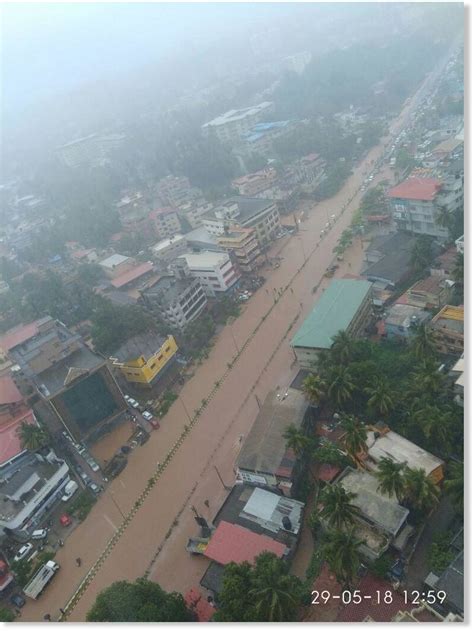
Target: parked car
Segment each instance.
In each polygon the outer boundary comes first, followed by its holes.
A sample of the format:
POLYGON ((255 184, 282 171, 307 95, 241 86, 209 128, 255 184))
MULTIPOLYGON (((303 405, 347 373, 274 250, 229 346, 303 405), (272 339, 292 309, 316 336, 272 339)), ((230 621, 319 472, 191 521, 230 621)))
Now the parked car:
POLYGON ((17 562, 22 560, 26 558, 29 554, 33 548, 33 544, 31 543, 27 543, 20 548, 14 558, 14 561, 17 562))
POLYGON ((80 477, 84 483, 85 484, 87 485, 89 483, 90 479, 88 475, 83 471, 80 473, 80 477))
POLYGON ((18 593, 14 594, 10 597, 10 602, 16 607, 20 609, 25 605, 26 601, 24 597, 21 594, 18 593))
POLYGON ((148 421, 151 421, 153 418, 153 416, 149 411, 145 410, 142 414, 143 418, 144 418, 148 421))
POLYGON ((64 493, 61 499, 63 502, 67 502, 74 494, 74 493, 78 490, 79 486, 77 482, 73 480, 70 480, 66 485, 64 488, 64 493))
POLYGON ((66 527, 70 525, 71 525, 72 521, 71 517, 67 514, 65 513, 60 516, 59 521, 61 525, 61 526, 66 527))
POLYGON ((88 486, 94 494, 98 494, 101 492, 101 488, 95 483, 94 482, 90 482, 88 485, 88 486))
POLYGON ((48 534, 48 530, 46 529, 40 529, 33 531, 31 537, 33 540, 37 540, 46 539, 46 538, 48 534))
POLYGON ((153 417, 149 422, 153 429, 159 429, 160 427, 160 425, 157 419, 153 417))
POLYGON ((140 407, 138 402, 134 399, 128 395, 124 395, 124 397, 127 402, 132 408, 137 409, 140 407))

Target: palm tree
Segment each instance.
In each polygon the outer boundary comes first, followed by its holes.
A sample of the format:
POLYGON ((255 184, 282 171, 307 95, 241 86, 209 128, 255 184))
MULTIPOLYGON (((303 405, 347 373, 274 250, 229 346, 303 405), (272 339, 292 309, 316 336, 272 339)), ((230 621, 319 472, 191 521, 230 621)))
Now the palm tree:
POLYGON ((297 457, 308 455, 311 448, 312 442, 309 436, 308 436, 295 425, 291 424, 284 430, 283 436, 285 439, 287 448, 292 449, 297 457))
POLYGON ((412 392, 423 395, 438 395, 446 389, 446 381, 442 373, 440 373, 434 361, 425 359, 411 375, 412 381, 412 392))
POLYGON ((341 408, 350 399, 352 394, 356 387, 353 381, 352 375, 349 368, 343 365, 341 365, 331 369, 329 377, 329 384, 327 392, 332 403, 337 407, 341 408))
POLYGON ((382 457, 378 463, 375 475, 379 482, 378 488, 381 492, 386 494, 391 498, 394 494, 399 502, 403 496, 404 484, 403 474, 405 467, 405 463, 397 463, 387 457, 382 457))
POLYGON ((353 353, 354 347, 354 340, 346 331, 340 330, 332 339, 332 345, 330 351, 332 356, 338 363, 343 364, 347 363, 350 359, 353 353))
POLYGON ((357 575, 357 572, 361 562, 360 546, 364 543, 362 540, 356 538, 354 528, 346 532, 336 530, 327 534, 326 542, 323 546, 323 555, 325 560, 341 585, 347 588, 352 586, 357 575))
POLYGON ((434 356, 436 351, 436 345, 433 331, 424 324, 422 324, 417 327, 416 333, 412 340, 411 345, 415 356, 419 361, 434 356))
POLYGON ((452 502, 457 511, 461 513, 463 512, 464 495, 464 463, 455 462, 448 468, 448 476, 445 481, 444 486, 451 499, 452 502))
POLYGON ((303 382, 303 391, 307 399, 314 405, 316 405, 320 403, 324 396, 326 391, 326 385, 324 381, 319 376, 314 374, 310 374, 303 382))
POLYGON ((391 386, 385 377, 382 376, 377 378, 372 386, 365 388, 365 392, 369 395, 368 404, 369 409, 376 413, 380 414, 381 416, 385 416, 395 408, 395 403, 391 386))
POLYGON ((431 255, 432 251, 431 244, 432 239, 426 235, 422 235, 422 236, 418 238, 413 247, 411 254, 410 263, 415 270, 420 271, 424 270, 427 266, 431 259, 431 255))
POLYGON ((450 410, 442 411, 437 405, 427 404, 418 409, 413 415, 414 418, 418 423, 425 437, 429 440, 431 444, 444 453, 449 452, 451 445, 451 430, 453 419, 449 411, 450 410))
POLYGON ((330 527, 340 530, 354 524, 355 519, 360 513, 359 508, 350 502, 356 497, 356 494, 345 490, 341 485, 330 485, 325 488, 320 497, 323 507, 320 513, 320 517, 326 521, 330 527))
POLYGON ((342 426, 345 432, 342 438, 345 449, 351 458, 357 463, 359 462, 358 455, 362 452, 367 452, 367 429, 360 421, 351 415, 343 417, 342 426))
POLYGON ((431 478, 426 475, 424 469, 413 469, 406 467, 404 474, 404 484, 403 497, 408 506, 417 512, 427 515, 435 506, 439 500, 440 491, 431 478))
POLYGON ((437 215, 435 219, 436 223, 440 226, 445 228, 451 231, 453 220, 453 216, 446 206, 440 207, 437 215))
POLYGON ((269 553, 262 553, 257 559, 252 583, 253 587, 249 590, 249 594, 255 605, 258 620, 268 622, 285 622, 294 620, 302 595, 300 582, 296 577, 290 574, 284 562, 273 554, 269 553))
POLYGON ((42 428, 37 425, 27 423, 23 421, 18 429, 18 435, 20 439, 20 443, 23 449, 27 449, 31 451, 35 451, 46 445, 49 439, 47 432, 42 428))

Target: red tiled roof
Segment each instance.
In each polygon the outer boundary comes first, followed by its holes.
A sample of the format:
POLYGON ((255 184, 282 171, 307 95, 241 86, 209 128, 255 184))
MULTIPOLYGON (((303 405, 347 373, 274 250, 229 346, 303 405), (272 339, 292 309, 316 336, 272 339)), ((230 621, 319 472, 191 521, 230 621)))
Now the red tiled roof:
POLYGON ((7 331, 4 335, 0 337, 0 347, 6 352, 10 351, 13 348, 38 334, 38 330, 37 321, 24 325, 20 325, 7 331))
POLYGON ((367 221, 372 222, 385 222, 389 221, 390 217, 390 215, 386 214, 381 214, 377 215, 370 215, 366 216, 367 221))
POLYGON ((35 421, 32 411, 28 408, 24 408, 14 416, 10 415, 0 415, 0 465, 8 461, 15 456, 23 451, 18 433, 18 429, 23 422, 34 425, 35 421))
POLYGON ((146 262, 139 265, 120 275, 111 281, 111 284, 116 288, 120 288, 124 286, 143 275, 153 270, 153 264, 150 262, 146 262))
POLYGON ((327 482, 331 482, 338 474, 341 470, 339 467, 328 464, 324 464, 319 467, 318 475, 318 479, 327 482))
POLYGON ((418 200, 430 201, 434 199, 441 186, 441 181, 433 178, 425 178, 413 177, 407 179, 398 185, 392 188, 388 192, 388 196, 392 198, 400 198, 418 200))
POLYGON ((94 251, 91 249, 80 249, 73 252, 72 253, 72 257, 79 260, 85 257, 90 253, 94 251))
POLYGON ((205 556, 213 560, 222 565, 225 565, 231 562, 241 563, 245 561, 252 563, 257 556, 263 552, 267 551, 275 554, 281 558, 285 552, 286 548, 284 544, 278 542, 265 535, 259 535, 243 527, 223 521, 221 521, 213 535, 205 551, 205 556))
POLYGON ((215 613, 215 609, 205 598, 197 588, 191 588, 184 596, 184 598, 187 608, 196 614, 198 622, 209 622, 214 614, 215 613))
POLYGON ((407 305, 408 303, 408 295, 406 292, 400 296, 395 302, 395 304, 407 305))
POLYGON ((11 403, 16 403, 21 402, 23 398, 17 387, 15 383, 11 377, 7 375, 0 377, 0 405, 11 403))
POLYGON ((429 276, 420 280, 407 290, 409 291, 435 293, 441 293, 442 289, 439 277, 429 276))
POLYGON ((149 215, 150 218, 154 219, 159 215, 163 214, 176 213, 176 209, 170 206, 168 207, 162 207, 150 212, 149 215))

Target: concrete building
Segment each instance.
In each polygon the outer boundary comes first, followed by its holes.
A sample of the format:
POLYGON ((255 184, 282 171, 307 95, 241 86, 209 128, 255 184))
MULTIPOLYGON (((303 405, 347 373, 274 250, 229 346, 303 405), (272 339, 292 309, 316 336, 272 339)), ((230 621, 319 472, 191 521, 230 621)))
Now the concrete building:
POLYGON ((444 461, 440 459, 393 431, 388 427, 382 424, 379 424, 368 432, 367 440, 368 458, 366 465, 372 470, 376 470, 378 464, 382 458, 388 458, 394 462, 400 464, 404 464, 408 467, 414 469, 421 468, 436 484, 440 484, 444 477, 444 461))
POLYGON ((193 252, 208 251, 222 252, 223 248, 217 243, 217 237, 209 233, 207 229, 203 226, 200 226, 184 235, 189 249, 193 252))
POLYGON ((19 434, 20 427, 24 423, 31 425, 37 424, 33 411, 29 408, 15 383, 10 375, 0 376, 0 476, 3 468, 15 460, 25 451, 21 444, 19 434))
POLYGON ((153 262, 147 261, 146 262, 135 264, 126 271, 115 275, 110 282, 111 287, 116 290, 129 291, 135 288, 140 288, 150 279, 154 272, 153 262))
POLYGON ((233 150, 236 155, 241 155, 244 159, 253 155, 271 157, 274 153, 273 145, 274 141, 289 135, 295 128, 295 121, 285 120, 283 121, 262 122, 256 124, 248 131, 241 135, 239 143, 233 150))
POLYGON ((416 237, 400 232, 394 234, 384 235, 374 237, 365 254, 365 265, 361 275, 367 278, 369 281, 383 283, 391 288, 395 287, 401 284, 409 278, 412 272, 411 257, 411 253, 416 241, 416 237))
POLYGON ((0 346, 16 366, 15 379, 34 386, 46 402, 58 426, 62 423, 77 442, 85 439, 93 441, 111 424, 117 421, 127 407, 124 399, 103 358, 91 351, 84 343, 80 335, 72 332, 60 322, 48 316, 29 324, 16 327, 0 337, 0 346))
POLYGON ((438 217, 442 206, 449 205, 450 196, 443 192, 443 184, 441 180, 433 178, 410 177, 387 192, 391 205, 393 218, 399 230, 407 231, 413 234, 422 234, 432 236, 444 240, 448 239, 449 231, 438 223, 438 217))
POLYGON ((120 147, 125 140, 126 136, 122 134, 93 134, 71 141, 57 148, 56 152, 59 159, 66 167, 75 168, 82 166, 99 166, 104 164, 108 161, 108 157, 110 153, 120 147))
POLYGON ((437 351, 442 354, 454 355, 458 355, 462 353, 464 349, 464 306, 455 306, 445 305, 431 321, 430 326, 434 335, 437 351))
POLYGON ((70 480, 68 464, 56 456, 52 450, 45 449, 35 453, 25 452, 18 458, 1 468, 2 483, 0 487, 0 529, 3 534, 7 528, 10 532, 17 533, 30 534, 39 524, 42 517, 47 513, 63 494, 63 489, 70 480))
POLYGON ((177 235, 181 229, 178 212, 174 207, 164 207, 155 210, 149 214, 156 236, 160 239, 163 239, 177 235))
POLYGON ((427 322, 431 317, 429 312, 421 309, 421 308, 406 304, 395 303, 388 309, 387 314, 384 319, 384 325, 387 338, 392 339, 407 339, 416 332, 416 327, 421 324, 427 322))
POLYGON ((256 172, 245 175, 235 179, 231 183, 232 188, 236 189, 239 195, 254 197, 272 187, 277 178, 277 174, 274 168, 269 167, 256 172))
POLYGON ((273 391, 268 394, 261 407, 254 423, 243 444, 237 460, 237 483, 247 483, 270 488, 280 491, 286 496, 291 496, 293 486, 298 477, 299 469, 295 454, 287 448, 283 433, 288 426, 293 424, 305 431, 310 427, 312 420, 312 413, 308 403, 303 393, 289 387, 286 391, 279 392, 273 391))
POLYGON ((430 267, 430 275, 442 279, 453 279, 454 270, 456 266, 457 255, 458 253, 456 247, 452 247, 447 250, 435 258, 430 267))
POLYGON ((170 275, 161 277, 158 281, 141 292, 143 304, 152 311, 156 311, 164 321, 173 327, 183 330, 205 310, 207 303, 207 298, 203 288, 198 278, 180 278, 170 275))
POLYGON ((362 280, 338 279, 332 281, 292 339, 291 344, 300 367, 309 369, 317 359, 320 352, 331 348, 334 336, 340 331, 344 331, 354 337, 361 335, 369 323, 372 315, 372 283, 362 280))
POLYGON ((222 235, 217 238, 217 243, 224 250, 229 253, 233 261, 242 273, 253 273, 262 265, 264 261, 258 241, 255 235, 255 230, 247 228, 231 228, 222 235))
POLYGON ((105 273, 108 278, 113 279, 117 277, 126 272, 132 268, 134 264, 134 260, 132 258, 118 254, 114 254, 98 262, 103 269, 105 273))
POLYGON ((188 222, 192 229, 196 229, 202 225, 202 217, 207 213, 212 210, 213 206, 211 203, 207 202, 203 199, 195 199, 179 205, 178 214, 181 219, 188 222))
POLYGON ((457 239, 456 239, 455 243, 457 252, 463 254, 464 254, 464 235, 462 235, 462 236, 457 239))
POLYGON ((203 252, 194 254, 185 254, 178 258, 184 260, 188 268, 190 276, 199 280, 207 296, 213 297, 227 292, 235 285, 239 278, 239 273, 232 263, 228 254, 223 252, 203 252))
POLYGON ((406 293, 408 304, 423 309, 441 308, 445 304, 449 303, 452 295, 453 281, 441 279, 434 276, 429 276, 418 281, 408 289, 406 293))
POLYGON ((185 204, 190 202, 194 203, 199 200, 203 200, 202 195, 202 191, 192 186, 188 178, 184 176, 179 176, 169 175, 159 180, 158 184, 156 185, 155 190, 157 196, 160 204, 165 207, 170 206, 176 208, 180 208, 185 204))
POLYGON ((273 108, 273 103, 265 101, 257 105, 237 110, 231 110, 201 126, 201 129, 204 136, 210 136, 215 135, 222 143, 229 143, 237 141, 244 133, 249 131, 255 124, 263 119, 273 108))
POLYGON ((175 339, 171 334, 164 338, 153 333, 144 333, 130 339, 114 352, 110 360, 113 366, 117 367, 125 377, 127 381, 142 386, 152 386, 164 373, 167 368, 172 364, 178 349, 175 339))
POLYGON ((161 264, 166 265, 182 254, 186 253, 187 247, 186 239, 182 234, 178 234, 173 237, 162 240, 150 248, 153 255, 161 264))
POLYGON ((203 216, 203 225, 211 235, 219 236, 225 233, 225 229, 231 225, 243 228, 254 228, 257 239, 261 247, 265 247, 281 228, 280 217, 277 206, 273 200, 236 196, 226 200, 211 212, 203 216))

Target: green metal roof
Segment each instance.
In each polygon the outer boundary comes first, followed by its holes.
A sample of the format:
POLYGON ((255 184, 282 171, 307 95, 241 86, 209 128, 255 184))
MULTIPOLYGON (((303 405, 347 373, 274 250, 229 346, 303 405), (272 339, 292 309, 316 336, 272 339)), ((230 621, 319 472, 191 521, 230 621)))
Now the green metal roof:
POLYGON ((335 279, 324 292, 304 322, 291 341, 291 346, 295 347, 318 348, 329 349, 332 344, 332 339, 339 331, 347 329, 371 288, 372 283, 364 280, 340 279, 335 279))

